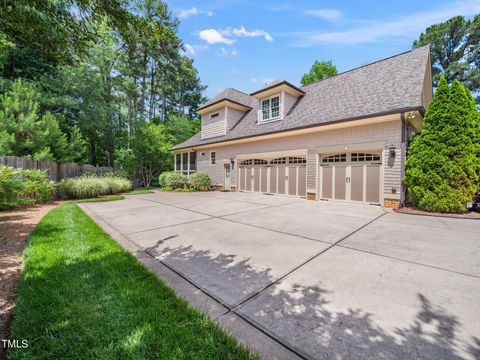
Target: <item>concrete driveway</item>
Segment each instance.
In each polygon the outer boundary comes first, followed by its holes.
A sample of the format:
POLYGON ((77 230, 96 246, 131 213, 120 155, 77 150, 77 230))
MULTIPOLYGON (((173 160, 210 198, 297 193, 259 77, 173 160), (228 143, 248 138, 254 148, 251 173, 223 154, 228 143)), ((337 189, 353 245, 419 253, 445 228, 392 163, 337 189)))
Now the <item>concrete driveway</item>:
POLYGON ((158 193, 132 196, 123 201, 81 204, 85 211, 123 245, 154 269, 145 254, 159 266, 155 271, 182 296, 204 311, 238 338, 266 358, 357 359, 480 359, 480 221, 402 215, 373 206, 311 201, 285 197, 246 193, 158 193))

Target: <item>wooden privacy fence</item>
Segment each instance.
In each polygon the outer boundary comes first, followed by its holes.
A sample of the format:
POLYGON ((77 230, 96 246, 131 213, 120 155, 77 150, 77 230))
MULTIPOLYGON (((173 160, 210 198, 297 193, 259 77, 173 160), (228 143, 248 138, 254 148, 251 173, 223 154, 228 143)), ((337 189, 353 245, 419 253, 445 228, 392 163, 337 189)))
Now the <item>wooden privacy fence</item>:
POLYGON ((87 172, 93 172, 97 174, 102 174, 113 171, 113 168, 107 167, 99 167, 87 164, 67 163, 59 163, 55 161, 37 161, 30 158, 25 158, 13 156, 2 156, 0 159, 0 165, 10 166, 19 169, 32 169, 47 170, 49 179, 53 181, 60 181, 68 178, 77 177, 87 172))

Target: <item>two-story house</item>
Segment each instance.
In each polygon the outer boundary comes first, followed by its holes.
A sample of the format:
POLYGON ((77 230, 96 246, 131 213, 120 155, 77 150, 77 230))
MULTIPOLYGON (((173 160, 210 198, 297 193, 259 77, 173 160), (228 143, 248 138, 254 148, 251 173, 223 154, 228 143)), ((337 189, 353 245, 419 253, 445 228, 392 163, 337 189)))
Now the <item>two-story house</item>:
POLYGON ((208 173, 217 189, 266 193, 303 197, 314 200, 324 199, 398 207, 404 202, 405 194, 401 179, 404 173, 407 144, 410 138, 422 128, 424 114, 432 98, 432 86, 430 52, 425 46, 381 60, 299 88, 286 81, 277 80, 250 94, 232 88, 226 89, 198 109, 202 119, 202 127, 200 132, 172 149, 175 154, 175 170, 185 172, 200 171, 208 173))

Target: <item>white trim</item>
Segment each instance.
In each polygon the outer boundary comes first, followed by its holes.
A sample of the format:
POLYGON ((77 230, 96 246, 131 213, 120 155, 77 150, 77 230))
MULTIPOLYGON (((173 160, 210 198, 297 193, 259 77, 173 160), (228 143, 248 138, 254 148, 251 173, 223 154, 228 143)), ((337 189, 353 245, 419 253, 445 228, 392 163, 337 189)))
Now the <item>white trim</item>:
POLYGON ((174 150, 174 152, 182 151, 207 149, 213 146, 217 147, 228 146, 236 144, 256 142, 272 139, 277 139, 301 135, 309 133, 317 133, 334 130, 381 123, 393 121, 400 121, 400 113, 395 113, 397 114, 373 117, 368 117, 358 120, 346 121, 339 123, 314 126, 312 127, 289 130, 276 133, 270 133, 259 135, 253 135, 248 137, 235 139, 226 140, 204 144, 199 144, 195 146, 174 150))
POLYGON ((261 98, 259 101, 259 105, 260 115, 258 119, 258 124, 262 124, 282 119, 282 115, 281 112, 282 108, 281 104, 282 100, 281 96, 282 92, 265 97, 261 98), (279 115, 274 117, 272 117, 272 109, 271 102, 272 104, 272 99, 278 97, 278 101, 279 101, 278 107, 279 115), (266 100, 270 101, 269 102, 269 109, 268 107, 269 114, 269 118, 265 119, 263 117, 263 102, 266 100))

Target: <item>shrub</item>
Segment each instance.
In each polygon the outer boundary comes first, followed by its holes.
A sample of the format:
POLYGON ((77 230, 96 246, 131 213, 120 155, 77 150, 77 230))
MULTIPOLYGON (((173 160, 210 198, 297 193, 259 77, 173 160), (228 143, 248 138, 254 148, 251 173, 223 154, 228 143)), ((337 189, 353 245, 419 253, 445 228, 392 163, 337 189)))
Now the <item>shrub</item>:
POLYGON ((478 111, 471 95, 457 80, 449 87, 446 81, 442 78, 435 93, 434 97, 425 116, 425 121, 423 131, 414 137, 409 147, 406 165, 406 175, 403 180, 407 187, 410 202, 428 211, 451 212, 466 212, 466 203, 471 202, 478 187, 478 175, 480 168, 480 161, 478 143, 476 131, 479 122, 478 111))
POLYGON ((159 181, 161 186, 163 189, 168 188, 179 189, 183 189, 187 184, 188 186, 188 177, 178 172, 165 172, 167 173, 162 173, 159 177, 159 181))
POLYGON ((163 189, 169 185, 166 184, 166 180, 169 175, 175 172, 171 171, 167 171, 169 172, 164 172, 159 175, 159 186, 163 189))
POLYGON ((211 183, 211 179, 207 173, 200 172, 199 172, 192 174, 188 180, 188 183, 191 188, 196 191, 203 190, 208 190, 209 187, 211 183))
POLYGON ((53 184, 47 177, 46 171, 36 170, 27 170, 17 169, 2 165, 0 168, 0 210, 18 207, 24 205, 28 205, 46 202, 52 198, 53 184))
POLYGON ((48 179, 46 171, 34 170, 24 170, 20 172, 21 177, 21 181, 23 184, 23 188, 20 194, 23 198, 33 199, 33 203, 41 202, 42 203, 49 201, 52 197, 52 193, 54 188, 53 182, 48 179))
POLYGON ((61 191, 62 197, 67 198, 80 199, 96 197, 102 195, 115 194, 131 190, 132 186, 130 181, 122 177, 115 176, 111 173, 109 173, 104 176, 89 174, 85 174, 77 178, 68 179, 60 183, 59 187, 61 191))
POLYGON ((67 198, 73 198, 77 199, 90 198, 97 197, 97 196, 109 194, 110 192, 109 186, 107 182, 104 178, 91 176, 85 176, 83 177, 68 179, 63 182, 64 193, 67 198))
POLYGON ((108 185, 110 194, 115 194, 128 191, 131 190, 132 186, 130 181, 126 179, 125 178, 112 176, 110 175, 111 176, 107 176, 103 177, 107 184, 108 185))

